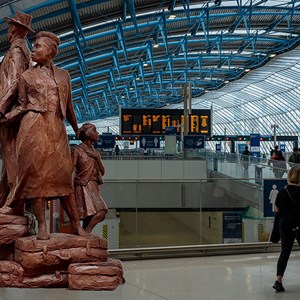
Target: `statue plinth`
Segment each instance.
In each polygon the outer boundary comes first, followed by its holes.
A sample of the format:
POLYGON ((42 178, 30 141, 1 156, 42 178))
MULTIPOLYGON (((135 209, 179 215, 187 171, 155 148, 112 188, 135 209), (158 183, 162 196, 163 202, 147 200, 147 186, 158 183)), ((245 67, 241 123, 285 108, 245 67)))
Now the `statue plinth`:
POLYGON ((85 237, 66 234, 51 234, 49 240, 38 240, 35 236, 23 237, 16 240, 14 244, 14 261, 4 260, 0 261, 0 286, 3 287, 35 288, 42 287, 68 287, 79 290, 83 289, 88 290, 113 290, 119 285, 124 283, 122 263, 118 260, 108 260, 108 245, 107 240, 97 236, 85 237))

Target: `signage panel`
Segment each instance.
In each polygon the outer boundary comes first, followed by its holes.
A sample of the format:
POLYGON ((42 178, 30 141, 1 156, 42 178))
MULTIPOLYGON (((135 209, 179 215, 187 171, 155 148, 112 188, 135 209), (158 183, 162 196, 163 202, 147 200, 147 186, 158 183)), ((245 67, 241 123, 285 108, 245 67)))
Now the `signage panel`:
POLYGON ((281 152, 285 152, 286 150, 286 145, 284 144, 280 144, 280 150, 281 152))
POLYGON ((263 168, 259 166, 255 166, 255 183, 261 185, 262 183, 263 172, 263 168))
POLYGON ((221 150, 221 144, 217 144, 215 145, 216 149, 216 152, 220 152, 221 150))
POLYGON ((176 135, 177 133, 177 127, 173 126, 167 126, 165 129, 165 134, 168 135, 176 135))
POLYGON ((97 148, 114 148, 115 144, 115 135, 109 135, 103 134, 99 136, 99 140, 96 142, 94 146, 97 148))
POLYGON ((254 157, 260 157, 260 134, 250 134, 250 148, 251 156, 254 157))
POLYGON ((140 144, 140 148, 160 148, 160 136, 140 136, 139 138, 140 144))
MULTIPOLYGON (((177 127, 177 134, 180 135, 180 124, 183 124, 184 120, 184 113, 183 109, 121 109, 120 114, 120 134, 123 135, 129 134, 142 135, 150 134, 157 135, 165 135, 166 127, 173 126, 177 127)), ((193 109, 191 114, 189 116, 189 127, 188 134, 201 135, 211 136, 211 109, 193 109)))
POLYGON ((247 146, 249 145, 245 143, 239 143, 238 146, 238 153, 241 154, 242 154, 245 149, 246 145, 247 146))
POLYGON ((283 189, 287 184, 287 180, 263 180, 264 203, 264 217, 274 217, 275 209, 275 201, 279 190, 283 189))
POLYGON ((242 242, 242 214, 238 212, 223 212, 223 242, 226 243, 238 243, 242 242))
POLYGON ((201 149, 205 148, 204 147, 204 136, 184 136, 184 148, 201 149))

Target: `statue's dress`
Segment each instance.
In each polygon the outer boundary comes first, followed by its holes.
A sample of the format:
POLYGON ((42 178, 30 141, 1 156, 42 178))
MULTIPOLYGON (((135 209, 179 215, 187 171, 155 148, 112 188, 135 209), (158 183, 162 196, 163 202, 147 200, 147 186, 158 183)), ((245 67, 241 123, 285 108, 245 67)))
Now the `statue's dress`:
POLYGON ((89 216, 95 215, 98 211, 103 210, 109 210, 101 195, 100 185, 103 183, 102 177, 105 173, 105 169, 103 164, 101 158, 100 154, 93 148, 88 148, 84 143, 74 147, 72 158, 76 173, 74 180, 75 191, 76 197, 80 218, 83 219, 89 216))
POLYGON ((65 91, 68 84, 62 82, 62 77, 55 79, 52 68, 36 67, 26 72, 21 76, 20 85, 20 100, 28 111, 25 114, 21 122, 16 143, 17 154, 18 172, 15 195, 18 199, 30 199, 40 197, 57 197, 67 195, 73 191, 72 184, 72 162, 64 120, 60 96, 57 81, 60 81, 60 87, 65 91))

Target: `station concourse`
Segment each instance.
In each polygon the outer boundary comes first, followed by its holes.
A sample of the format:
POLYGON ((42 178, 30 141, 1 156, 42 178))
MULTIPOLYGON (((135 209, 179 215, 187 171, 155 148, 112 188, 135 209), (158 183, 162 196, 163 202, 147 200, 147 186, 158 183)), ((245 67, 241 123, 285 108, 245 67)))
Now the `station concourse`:
MULTIPOLYGON (((287 160, 299 143, 300 21, 300 6, 297 0, 242 0, 238 1, 230 0, 143 0, 139 1, 41 0, 0 0, 0 64, 9 48, 8 26, 4 19, 20 11, 32 16, 31 29, 26 38, 30 50, 38 32, 48 30, 57 35, 61 42, 53 64, 69 72, 72 86, 72 101, 79 126, 90 121, 102 135, 95 147, 100 151, 106 170, 101 192, 109 208, 107 219, 97 226, 94 232, 108 240, 110 256, 122 260, 126 282, 113 291, 74 291, 67 289, 0 288, 0 300, 42 299, 51 300, 69 299, 146 300, 284 299, 298 299, 300 290, 300 256, 299 247, 295 245, 284 279, 285 293, 277 293, 272 289, 280 247, 269 242, 274 216, 272 209, 271 191, 283 188, 286 184, 287 172, 292 165, 287 163, 281 177, 277 178, 270 157, 270 149, 277 144, 287 160), (249 160, 249 168, 245 171, 241 163, 241 152, 247 145, 254 155, 249 160), (120 146, 117 156, 115 145, 120 146)), ((46 213, 48 225, 52 232, 68 232, 70 223, 53 200, 46 213)), ((73 129, 66 123, 70 146, 78 145, 79 141, 73 129)))

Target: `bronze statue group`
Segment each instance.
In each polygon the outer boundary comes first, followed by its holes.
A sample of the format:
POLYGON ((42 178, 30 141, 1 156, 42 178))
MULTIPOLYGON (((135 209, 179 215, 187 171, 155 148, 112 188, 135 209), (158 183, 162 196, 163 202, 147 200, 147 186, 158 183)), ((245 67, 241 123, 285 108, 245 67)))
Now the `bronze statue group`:
POLYGON ((93 124, 87 122, 79 129, 72 102, 70 77, 67 71, 56 67, 51 60, 57 55, 60 39, 53 33, 46 31, 38 32, 31 53, 28 48, 25 39, 28 32, 33 32, 30 26, 32 17, 19 11, 13 18, 5 18, 9 25, 8 38, 11 45, 4 57, 0 67, 0 139, 2 151, 2 170, 0 186, 0 287, 38 288, 43 287, 67 287, 71 289, 98 290, 113 290, 119 285, 125 283, 121 261, 108 258, 108 240, 92 233, 93 228, 104 219, 108 209, 100 193, 100 189, 105 171, 100 155, 93 147, 94 142, 98 140, 99 134, 93 124), (45 214, 46 201, 59 199, 73 226, 75 234, 48 233, 45 214), (30 202, 38 223, 38 235, 30 235, 27 216, 24 216, 24 202, 30 202), (71 155, 65 124, 66 119, 83 143, 74 148, 71 155))
POLYGON ((13 18, 5 18, 9 25, 8 34, 8 39, 11 45, 4 57, 0 69, 0 140, 2 148, 2 173, 0 191, 0 213, 4 215, 24 215, 24 201, 30 200, 34 214, 38 222, 38 230, 37 239, 46 240, 50 238, 47 228, 45 216, 46 200, 59 198, 62 206, 69 217, 77 235, 84 236, 89 236, 96 224, 103 220, 108 210, 100 194, 100 186, 103 182, 102 177, 105 171, 100 155, 93 147, 93 143, 98 140, 98 133, 94 124, 86 123, 79 130, 72 102, 70 77, 67 71, 56 67, 51 60, 58 54, 59 38, 51 32, 45 31, 38 32, 31 53, 28 48, 25 38, 28 32, 34 32, 31 28, 31 16, 19 11, 13 18), (70 149, 65 124, 66 119, 83 143, 75 147, 72 156, 70 149), (79 222, 83 219, 83 228, 79 222), (72 175, 75 170, 75 176, 74 181, 72 175))

